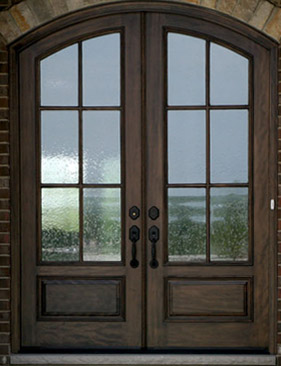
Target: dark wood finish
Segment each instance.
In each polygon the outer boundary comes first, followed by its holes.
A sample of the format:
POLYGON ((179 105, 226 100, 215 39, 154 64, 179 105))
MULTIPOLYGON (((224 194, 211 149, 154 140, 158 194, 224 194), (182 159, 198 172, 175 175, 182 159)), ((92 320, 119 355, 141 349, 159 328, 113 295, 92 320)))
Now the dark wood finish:
POLYGON ((125 278, 111 278, 95 279, 91 278, 85 279, 65 278, 42 278, 38 277, 38 303, 39 305, 38 312, 40 320, 46 320, 46 316, 50 320, 58 319, 69 320, 69 318, 77 320, 81 317, 88 317, 90 321, 92 317, 99 320, 109 321, 108 316, 113 317, 120 321, 125 321, 124 316, 124 310, 125 278))
POLYGON ((251 319, 252 293, 251 279, 236 279, 234 280, 225 278, 213 279, 207 278, 193 279, 167 278, 165 282, 165 286, 167 305, 167 316, 166 320, 175 321, 225 321, 229 322, 234 321, 246 321, 251 319))
MULTIPOLYGON (((269 205, 270 200, 269 189, 269 152, 270 110, 269 106, 270 88, 269 81, 270 59, 266 50, 247 37, 223 28, 217 24, 210 25, 195 18, 186 19, 177 15, 149 14, 147 18, 147 104, 147 140, 155 142, 147 145, 147 203, 150 207, 154 205, 160 209, 160 217, 155 223, 148 219, 148 227, 155 224, 159 227, 161 240, 157 247, 157 258, 161 265, 156 269, 148 268, 148 305, 147 309, 148 325, 148 347, 154 349, 175 348, 241 348, 269 349, 269 303, 270 299, 269 286, 269 248, 268 241, 270 230, 268 223, 270 214, 269 205), (195 264, 167 262, 167 194, 165 182, 167 159, 165 137, 166 101, 165 92, 165 34, 167 30, 206 38, 224 45, 253 59, 254 70, 253 79, 255 91, 252 103, 254 116, 252 130, 254 132, 252 150, 253 159, 249 168, 253 173, 253 179, 250 183, 250 195, 254 194, 253 207, 253 235, 253 251, 250 250, 250 260, 247 264, 237 263, 215 263, 195 264), (239 278, 253 278, 253 287, 249 294, 249 316, 234 322, 235 316, 214 322, 207 318, 203 321, 194 320, 186 322, 186 315, 177 321, 165 320, 165 315, 169 314, 168 304, 176 304, 176 312, 181 311, 183 307, 190 310, 189 306, 204 306, 204 302, 200 301, 199 289, 194 287, 190 293, 181 286, 179 291, 173 291, 172 299, 167 298, 169 293, 162 284, 167 277, 179 282, 183 279, 190 282, 192 277, 201 280, 212 280, 221 281, 225 278, 235 283, 239 278), (194 295, 193 300, 187 300, 194 295), (253 254, 253 264, 251 258, 253 254)), ((213 309, 220 309, 222 302, 228 304, 231 299, 226 285, 224 290, 214 289, 215 294, 209 300, 213 309)), ((149 253, 151 243, 147 243, 147 252, 149 253)))
MULTIPOLYGON (((131 245, 127 234, 132 223, 128 216, 129 208, 134 205, 141 207, 141 131, 140 62, 140 15, 133 15, 113 16, 103 19, 90 20, 37 42, 20 54, 21 116, 20 142, 23 150, 21 157, 21 222, 22 234, 21 238, 22 258, 22 347, 73 348, 87 349, 102 348, 141 348, 141 312, 142 296, 141 267, 134 269, 130 267, 131 245), (38 129, 39 113, 35 114, 36 86, 39 82, 34 65, 38 66, 41 58, 73 42, 110 32, 122 32, 124 39, 122 46, 123 51, 122 63, 125 67, 122 74, 122 119, 121 124, 122 134, 122 186, 122 212, 123 231, 122 250, 122 262, 81 262, 82 254, 79 262, 71 264, 63 263, 41 263, 37 260, 35 248, 40 239, 40 194, 36 195, 36 189, 41 190, 38 160, 40 156, 38 145, 38 129), (45 270, 49 279, 40 281, 40 273, 45 270), (73 318, 70 313, 78 311, 79 305, 81 313, 73 318), (92 276, 99 277, 93 284, 92 276), (82 315, 89 309, 87 318, 82 315)), ((82 104, 82 89, 80 83, 80 120, 80 142, 79 155, 82 156, 82 129, 81 122, 82 104)), ((82 202, 82 170, 80 165, 79 174, 80 202, 82 202)), ((137 244, 138 250, 138 260, 141 262, 141 239, 137 244)), ((136 223, 141 226, 141 216, 136 223)), ((80 237, 80 248, 82 248, 82 237, 80 237)), ((101 188, 106 185, 96 185, 101 188)))
MULTIPOLYGON (((17 352, 21 346, 30 345, 53 348, 80 347, 97 348, 110 347, 115 348, 148 346, 153 348, 176 347, 230 347, 269 347, 271 353, 275 353, 274 331, 276 327, 275 301, 276 297, 276 263, 275 212, 269 213, 269 198, 277 198, 275 179, 268 186, 268 178, 277 176, 275 168, 267 163, 275 161, 276 144, 272 147, 269 158, 268 148, 264 142, 269 140, 269 127, 266 122, 271 117, 270 139, 275 142, 276 132, 276 93, 271 94, 271 116, 268 116, 270 81, 272 90, 276 87, 275 76, 269 75, 269 60, 265 50, 271 50, 271 70, 276 68, 276 44, 265 36, 244 24, 209 10, 186 5, 144 1, 135 3, 111 4, 81 11, 56 20, 27 35, 11 46, 10 68, 16 72, 11 76, 12 124, 11 142, 12 148, 12 188, 13 192, 12 213, 13 228, 12 239, 13 312, 12 316, 13 336, 13 352, 17 352), (35 135, 34 118, 35 89, 30 80, 35 78, 32 62, 40 55, 46 55, 74 41, 111 27, 115 21, 114 29, 120 25, 132 27, 133 32, 128 32, 128 40, 135 52, 126 59, 126 90, 132 90, 126 96, 125 106, 131 104, 131 108, 125 108, 127 173, 125 177, 126 198, 124 208, 125 216, 131 206, 136 205, 142 208, 141 218, 136 222, 141 228, 141 240, 138 244, 138 255, 141 265, 138 269, 131 269, 128 265, 131 255, 131 245, 126 246, 125 263, 103 265, 77 264, 36 266, 36 258, 34 253, 35 219, 33 215, 35 210, 34 161, 34 145, 31 138, 35 135), (255 96, 254 105, 258 115, 255 131, 260 130, 260 136, 254 136, 255 157, 254 166, 254 178, 264 174, 261 180, 254 181, 254 193, 258 194, 254 209, 254 244, 254 266, 244 265, 225 265, 218 263, 214 266, 164 266, 165 250, 163 237, 164 229, 163 219, 165 206, 165 189, 163 176, 165 156, 163 127, 165 99, 163 95, 163 63, 161 26, 168 23, 167 13, 175 14, 176 25, 187 31, 189 26, 196 32, 229 45, 234 45, 249 55, 254 55, 256 62, 254 80, 259 95, 255 96), (35 313, 25 317, 25 313, 35 309, 36 280, 39 276, 51 278, 74 278, 78 281, 87 278, 126 277, 125 293, 126 315, 125 327, 120 327, 120 322, 113 324, 105 323, 98 326, 98 335, 87 322, 79 322, 79 334, 75 336, 76 323, 45 322, 35 331, 36 324, 35 313), (164 282, 166 278, 190 281, 203 279, 221 281, 226 278, 230 281, 237 283, 243 278, 253 278, 253 301, 248 313, 254 314, 254 321, 260 325, 247 324, 183 323, 164 322, 167 306, 164 282), (160 240, 157 244, 157 255, 161 266, 155 270, 147 266, 147 273, 141 274, 141 268, 145 269, 150 260, 151 244, 147 239, 147 249, 140 253, 141 243, 145 242, 143 234, 155 223, 161 230, 160 240), (20 290, 18 285, 20 280, 20 244, 21 248, 23 271, 22 325, 29 332, 20 340, 20 290), (18 57, 20 57, 21 96, 28 95, 25 105, 20 104, 21 120, 18 119, 18 77, 17 73, 18 57), (142 220, 142 216, 153 204, 160 209, 160 217, 155 222, 142 220), (21 207, 24 219, 20 222, 19 188, 20 178, 19 169, 21 161, 21 178, 30 179, 31 184, 22 184, 21 207), (128 15, 128 21, 121 22, 126 16, 121 14, 141 11, 162 13, 147 16, 147 26, 145 30, 145 15, 128 15), (145 140, 154 142, 147 145, 147 152, 138 145, 140 135, 145 148, 145 140), (19 130, 21 134, 21 146, 25 152, 20 160, 19 143, 19 130), (147 299, 148 313, 141 312, 147 299), (143 33, 139 33, 140 16, 142 20, 143 33), (142 110, 140 101, 146 105, 147 111, 142 110), (186 25, 185 16, 189 16, 190 24, 186 25), (148 155, 147 166, 141 164, 148 155), (120 338, 120 332, 127 332, 126 336, 120 338), (58 337, 57 330, 61 329, 62 337, 58 337), (270 221, 270 229, 263 229, 270 221), (232 343, 226 335, 232 336, 232 343), (23 232, 20 241, 20 228, 23 232), (269 336, 269 317, 271 331, 269 336), (132 151, 136 152, 132 160, 132 151), (148 330, 147 338, 145 332, 147 326, 148 330), (260 153, 257 146, 262 146, 260 153)), ((206 109, 198 106, 193 107, 175 106, 167 109, 206 109)), ((126 244, 129 227, 132 223, 127 219, 125 223, 126 244)), ((88 109, 108 110, 108 106, 88 109)), ((226 109, 228 105, 209 108, 226 109)), ((239 110, 249 106, 234 106, 239 110)), ((43 109, 61 109, 54 107, 44 107, 43 109)))

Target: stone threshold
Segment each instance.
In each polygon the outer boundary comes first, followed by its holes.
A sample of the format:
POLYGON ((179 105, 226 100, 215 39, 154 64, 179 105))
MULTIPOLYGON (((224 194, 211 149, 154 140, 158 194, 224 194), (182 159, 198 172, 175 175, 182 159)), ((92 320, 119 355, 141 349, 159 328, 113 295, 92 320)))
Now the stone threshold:
POLYGON ((276 365, 276 356, 268 355, 200 355, 196 354, 192 355, 178 355, 170 354, 160 355, 132 354, 134 355, 106 354, 81 354, 77 355, 61 354, 12 354, 10 359, 11 365, 191 365, 197 366, 200 365, 240 365, 249 366, 254 365, 258 366, 269 365, 276 365))

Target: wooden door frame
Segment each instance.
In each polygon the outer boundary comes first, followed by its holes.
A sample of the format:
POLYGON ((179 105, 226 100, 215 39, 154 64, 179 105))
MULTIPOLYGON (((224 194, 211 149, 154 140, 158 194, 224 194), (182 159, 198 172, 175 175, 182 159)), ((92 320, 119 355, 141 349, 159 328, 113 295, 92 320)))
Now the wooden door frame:
MULTIPOLYGON (((20 251, 20 186, 19 167, 20 157, 19 134, 19 56, 21 51, 33 43, 66 27, 90 19, 102 17, 109 15, 133 12, 156 12, 174 14, 201 19, 206 22, 218 24, 233 31, 244 35, 266 48, 269 53, 271 67, 270 72, 270 113, 271 117, 270 124, 270 139, 271 147, 269 159, 270 163, 270 196, 277 202, 277 118, 278 114, 277 103, 277 43, 265 35, 242 22, 212 10, 192 5, 165 1, 140 1, 136 2, 129 2, 115 3, 95 6, 67 15, 42 26, 11 44, 9 48, 10 86, 10 111, 11 131, 10 135, 11 153, 11 190, 12 194, 11 201, 11 255, 12 259, 11 266, 11 315, 12 353, 20 352, 20 334, 21 330, 20 311, 21 300, 20 295, 21 264, 20 251)), ((270 261, 268 270, 270 281, 270 322, 269 326, 270 338, 270 345, 269 350, 271 354, 275 354, 277 350, 277 237, 277 207, 270 215, 269 229, 270 233, 270 261)), ((145 102, 145 89, 142 94, 145 102)), ((143 207, 145 213, 147 207, 143 207)), ((142 134, 145 135, 145 129, 142 134)))

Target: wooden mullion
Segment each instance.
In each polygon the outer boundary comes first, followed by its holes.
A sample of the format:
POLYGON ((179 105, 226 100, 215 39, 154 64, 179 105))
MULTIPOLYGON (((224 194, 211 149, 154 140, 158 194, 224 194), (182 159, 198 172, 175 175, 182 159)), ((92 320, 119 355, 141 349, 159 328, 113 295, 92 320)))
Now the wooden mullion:
POLYGON ((250 105, 212 105, 212 107, 209 103, 209 105, 193 105, 185 106, 179 105, 171 106, 167 106, 166 109, 170 111, 170 110, 174 111, 181 110, 238 110, 249 109, 251 108, 250 105))
POLYGON ((78 80, 78 88, 79 88, 78 92, 79 94, 78 98, 79 110, 79 262, 83 262, 83 186, 82 188, 83 180, 83 113, 82 109, 83 101, 83 78, 82 61, 83 63, 82 56, 83 58, 82 51, 82 42, 79 42, 78 45, 79 54, 79 58, 78 67, 79 67, 78 74, 79 79, 78 80))
POLYGON ((207 263, 210 263, 210 173, 211 175, 210 168, 210 41, 207 41, 206 44, 206 259, 207 263))
MULTIPOLYGON (((63 110, 78 111, 76 110, 87 111, 122 111, 124 107, 120 106, 82 106, 79 101, 79 106, 42 106, 38 109, 43 110, 63 110)), ((81 88, 81 92, 82 94, 82 90, 81 88)), ((82 83, 82 78, 81 81, 82 83)))

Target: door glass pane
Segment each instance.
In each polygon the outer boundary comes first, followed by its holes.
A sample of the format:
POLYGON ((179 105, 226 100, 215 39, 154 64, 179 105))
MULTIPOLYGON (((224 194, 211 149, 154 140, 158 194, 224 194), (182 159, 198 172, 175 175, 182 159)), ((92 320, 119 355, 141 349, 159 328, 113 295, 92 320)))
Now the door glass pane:
POLYGON ((210 95, 211 104, 216 105, 244 105, 248 104, 248 73, 249 63, 248 59, 235 52, 232 51, 227 48, 211 43, 210 58, 211 67, 210 74, 210 85, 211 97, 210 95))
POLYGON ((85 111, 83 114, 83 167, 84 183, 120 183, 120 111, 85 111))
POLYGON ((211 181, 214 183, 244 183, 248 182, 248 110, 220 110, 218 111, 211 111, 211 181))
POLYGON ((77 106, 78 102, 78 45, 75 44, 53 54, 42 60, 40 64, 41 68, 41 105, 50 106, 77 106))
POLYGON ((84 217, 83 240, 83 256, 85 261, 120 261, 121 259, 121 192, 119 188, 114 189, 106 188, 98 188, 90 189, 84 189, 84 217))
POLYGON ((189 188, 170 188, 168 191, 168 241, 169 261, 201 262, 206 260, 206 193, 205 189, 189 188))
POLYGON ((42 183, 78 183, 78 111, 43 111, 41 115, 41 174, 42 183))
POLYGON ((88 106, 120 106, 120 34, 117 33, 93 38, 83 42, 83 105, 88 106))
POLYGON ((42 191, 42 238, 41 242, 42 246, 42 261, 79 261, 79 190, 74 188, 44 188, 42 191))
POLYGON ((248 261, 248 188, 211 188, 211 261, 248 261))
POLYGON ((205 163, 206 157, 206 118, 205 111, 169 111, 168 116, 168 179, 169 183, 205 183, 206 179, 206 167, 205 163))
POLYGON ((181 34, 172 33, 168 33, 168 105, 201 105, 205 104, 205 58, 206 42, 202 39, 181 34))

